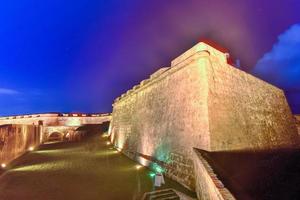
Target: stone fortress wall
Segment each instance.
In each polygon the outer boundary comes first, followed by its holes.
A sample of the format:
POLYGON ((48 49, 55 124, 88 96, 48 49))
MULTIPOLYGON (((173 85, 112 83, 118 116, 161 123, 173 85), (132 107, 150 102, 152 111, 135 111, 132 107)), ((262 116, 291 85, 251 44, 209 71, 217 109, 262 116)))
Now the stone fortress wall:
POLYGON ((21 115, 4 117, 0 117, 0 125, 5 124, 17 124, 38 125, 41 121, 43 126, 75 126, 85 124, 99 124, 106 121, 110 121, 111 117, 109 113, 101 114, 86 114, 64 113, 45 113, 43 114, 39 114, 21 115))
POLYGON ((68 136, 68 139, 75 140, 79 138, 75 136, 77 132, 78 134, 77 128, 83 125, 92 124, 101 124, 107 122, 111 120, 111 116, 109 113, 101 114, 79 114, 73 113, 69 114, 63 113, 46 113, 42 114, 23 115, 4 117, 0 117, 0 125, 8 124, 31 125, 36 125, 36 126, 40 125, 42 128, 42 132, 43 142, 47 141, 49 137, 50 137, 52 133, 56 133, 60 134, 62 139, 68 136))
POLYGON ((78 129, 80 126, 89 125, 101 124, 105 122, 109 122, 111 119, 111 114, 75 114, 53 113, 46 113, 44 114, 20 115, 16 116, 0 117, 0 163, 8 164, 11 161, 27 151, 29 147, 35 147, 43 143, 51 140, 60 141, 66 140, 69 141, 75 141, 81 138, 86 132, 78 129))
POLYGON ((300 115, 295 115, 296 123, 298 129, 298 133, 300 136, 300 115))
POLYGON ((4 167, 11 161, 21 155, 25 152, 34 148, 40 144, 41 144, 42 140, 42 131, 41 126, 31 125, 0 125, 0 164, 4 167))
POLYGON ((112 119, 109 132, 111 140, 115 146, 129 156, 144 165, 152 165, 154 160, 164 166, 166 175, 190 189, 195 190, 195 181, 193 157, 193 148, 211 151, 259 150, 268 149, 293 147, 298 145, 298 135, 294 120, 283 91, 271 85, 229 65, 227 61, 227 52, 220 51, 205 43, 201 42, 171 62, 171 67, 162 68, 120 97, 116 99, 113 105, 112 119))

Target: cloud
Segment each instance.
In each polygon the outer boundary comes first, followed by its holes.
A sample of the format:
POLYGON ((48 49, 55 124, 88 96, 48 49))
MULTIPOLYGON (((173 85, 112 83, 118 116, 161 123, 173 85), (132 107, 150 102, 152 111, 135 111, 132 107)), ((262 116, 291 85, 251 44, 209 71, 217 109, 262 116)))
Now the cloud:
POLYGON ((283 33, 278 36, 278 40, 273 46, 270 52, 267 52, 257 63, 252 72, 256 76, 268 82, 277 86, 285 91, 287 98, 293 112, 296 113, 300 113, 300 24, 295 24, 283 33))
POLYGON ((270 52, 266 53, 257 63, 253 70, 253 74, 281 88, 287 91, 294 92, 300 92, 300 24, 296 24, 292 26, 278 37, 278 41, 274 44, 270 52))
POLYGON ((0 95, 15 95, 20 94, 20 92, 12 89, 6 88, 0 88, 0 95))

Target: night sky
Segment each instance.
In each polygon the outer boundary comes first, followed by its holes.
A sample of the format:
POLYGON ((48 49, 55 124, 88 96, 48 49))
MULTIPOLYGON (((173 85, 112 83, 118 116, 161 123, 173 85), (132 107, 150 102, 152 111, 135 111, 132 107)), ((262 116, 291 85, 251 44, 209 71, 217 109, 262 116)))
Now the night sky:
POLYGON ((231 55, 241 61, 241 69, 261 78, 285 90, 290 105, 294 113, 300 113, 300 0, 186 0, 154 0, 150 1, 132 0, 111 0, 107 1, 95 0, 28 0, 18 1, 10 0, 0 2, 0 115, 6 115, 55 111, 62 112, 109 112, 114 99, 161 67, 170 66, 171 60, 175 58, 198 42, 200 38, 210 38, 230 50, 231 55))

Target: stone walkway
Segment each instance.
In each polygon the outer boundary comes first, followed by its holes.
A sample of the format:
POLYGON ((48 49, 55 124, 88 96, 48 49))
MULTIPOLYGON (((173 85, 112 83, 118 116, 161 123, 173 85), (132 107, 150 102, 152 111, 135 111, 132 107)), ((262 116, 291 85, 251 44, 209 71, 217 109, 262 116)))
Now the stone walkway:
MULTIPOLYGON (((107 144, 107 139, 98 135, 79 143, 65 143, 47 144, 42 146, 37 150, 26 154, 18 159, 8 167, 6 171, 0 176, 0 199, 3 200, 98 200, 113 200, 140 199, 144 192, 148 192, 153 190, 153 179, 150 175, 151 171, 144 167, 137 169, 137 164, 112 148, 112 146, 107 144)), ((191 194, 191 193, 172 180, 166 179, 166 184, 163 188, 174 188, 184 193, 191 194)))

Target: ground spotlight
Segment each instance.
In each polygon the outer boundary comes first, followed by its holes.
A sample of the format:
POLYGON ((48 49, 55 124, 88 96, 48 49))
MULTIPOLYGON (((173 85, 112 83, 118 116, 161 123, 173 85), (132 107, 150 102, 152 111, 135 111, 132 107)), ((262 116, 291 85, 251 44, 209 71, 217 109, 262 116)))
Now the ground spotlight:
POLYGON ((140 165, 137 165, 134 167, 138 170, 142 168, 144 166, 140 165))
POLYGON ((2 168, 6 168, 6 164, 4 163, 2 163, 1 166, 2 168))
POLYGON ((108 142, 105 143, 108 145, 112 144, 108 141, 108 142))
POLYGON ((33 151, 34 149, 34 147, 32 146, 28 148, 29 151, 33 151))

